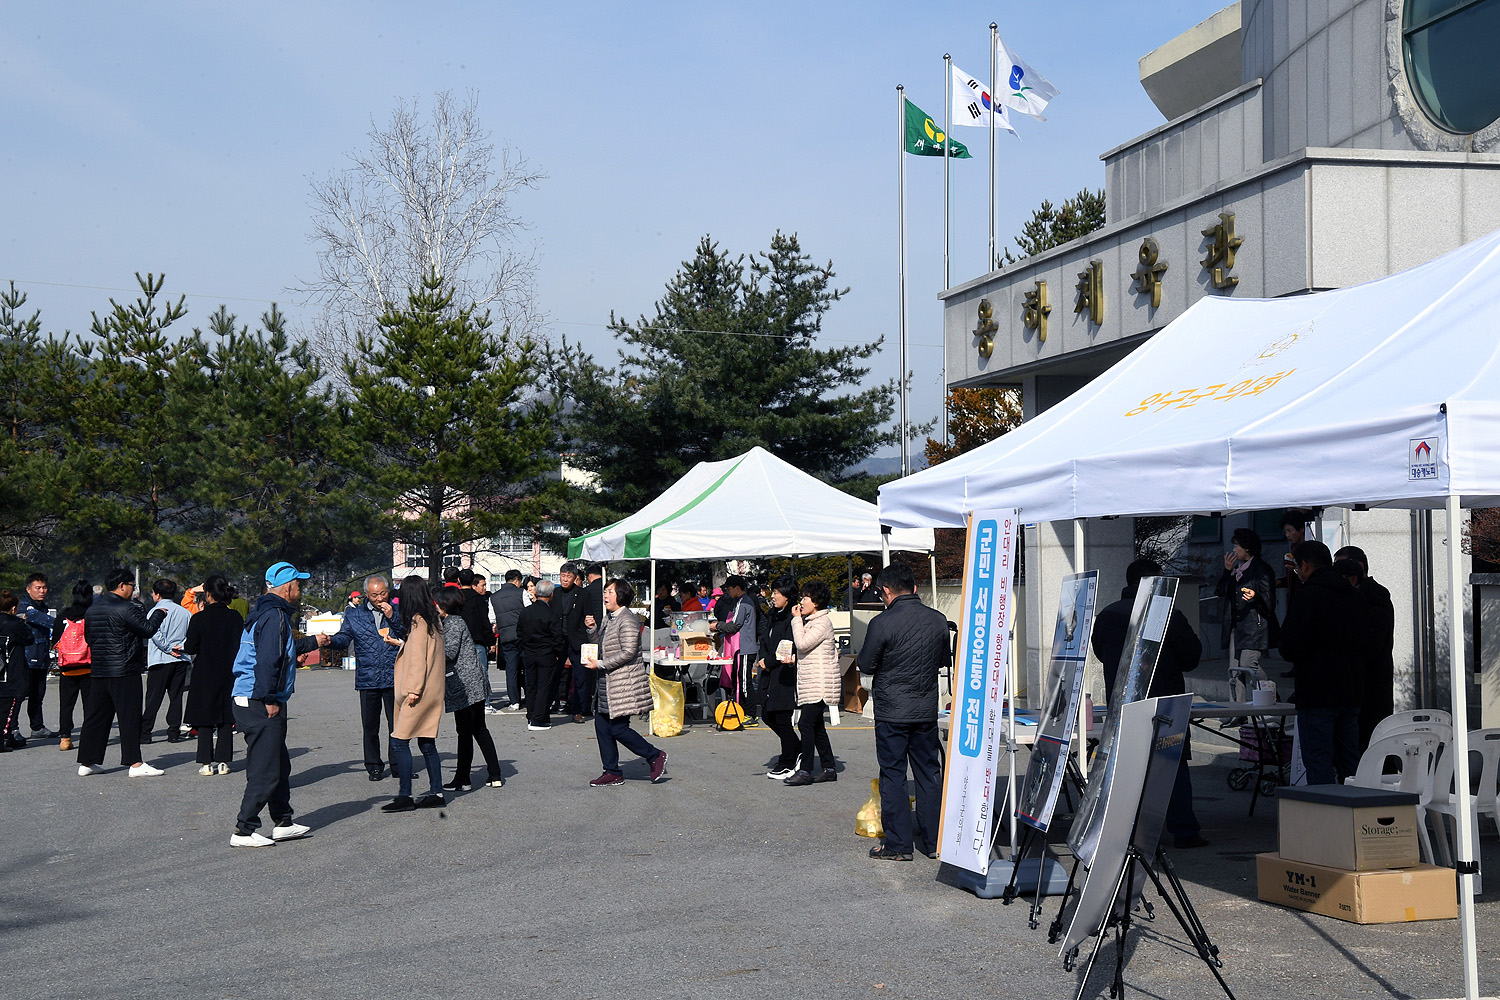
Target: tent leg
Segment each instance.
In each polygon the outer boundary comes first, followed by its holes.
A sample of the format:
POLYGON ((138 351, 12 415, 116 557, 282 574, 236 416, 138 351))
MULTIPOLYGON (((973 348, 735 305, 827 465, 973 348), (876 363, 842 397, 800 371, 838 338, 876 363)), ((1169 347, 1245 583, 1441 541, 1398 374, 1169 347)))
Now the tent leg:
POLYGON ((932 607, 937 608, 939 593, 935 553, 930 551, 929 556, 932 586, 932 607))
POLYGON ((1473 883, 1474 852, 1470 796, 1465 793, 1469 787, 1469 756, 1466 751, 1468 727, 1467 689, 1468 675, 1464 651, 1463 610, 1463 586, 1461 574, 1461 520, 1460 497, 1450 494, 1447 498, 1450 678, 1454 735, 1458 752, 1453 752, 1455 800, 1457 811, 1456 824, 1459 912, 1463 954, 1465 993, 1467 1000, 1479 1000, 1473 883))
POLYGON ((853 586, 852 563, 852 553, 846 557, 846 579, 851 611, 854 609, 855 602, 855 592, 853 586))
MULTIPOLYGON (((1088 699, 1080 698, 1078 708, 1079 715, 1075 727, 1075 731, 1084 737, 1075 741, 1079 771, 1086 778, 1088 773, 1087 762, 1087 734, 1093 719, 1085 718, 1089 710, 1088 699)), ((1084 520, 1076 517, 1073 521, 1073 548, 1072 569, 1075 574, 1084 572, 1084 555, 1085 541, 1084 520)))
POLYGON ((654 651, 656 647, 655 623, 656 617, 654 605, 657 593, 656 570, 656 561, 653 557, 650 561, 650 587, 651 597, 648 603, 648 613, 652 617, 648 625, 648 634, 651 638, 650 647, 648 651, 648 674, 654 675, 654 668, 655 662, 654 651))
POLYGON ((882 568, 890 565, 889 533, 887 527, 882 524, 882 568))

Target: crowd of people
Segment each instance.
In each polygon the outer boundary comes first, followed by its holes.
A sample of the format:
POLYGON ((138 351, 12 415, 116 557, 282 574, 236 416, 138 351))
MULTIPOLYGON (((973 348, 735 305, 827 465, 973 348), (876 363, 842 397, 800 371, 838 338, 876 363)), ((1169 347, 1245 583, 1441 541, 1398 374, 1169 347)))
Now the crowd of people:
MULTIPOLYGON (((196 761, 203 776, 230 774, 235 731, 244 739, 245 790, 230 842, 233 847, 264 847, 309 834, 292 809, 286 715, 300 661, 319 649, 352 653, 366 772, 373 782, 395 775, 398 791, 381 811, 395 813, 446 805, 445 792, 472 786, 475 744, 486 764, 486 786, 505 785, 486 715, 524 710, 529 732, 547 732, 555 715, 594 724, 603 771, 592 787, 622 785, 621 746, 646 762, 652 783, 665 779, 668 754, 631 727, 631 718, 652 710, 644 620, 631 610, 635 589, 626 579, 604 580, 603 565, 566 563, 556 584, 511 571, 495 594, 471 570, 449 570, 436 592, 422 576, 407 576, 393 595, 390 579, 374 574, 352 595, 334 634, 300 635, 296 621, 305 572, 283 561, 266 569, 262 594, 250 606, 220 574, 185 592, 170 578, 153 582, 148 602, 137 599, 134 573, 116 568, 97 586, 77 580, 69 607, 53 613, 44 574, 28 577, 22 596, 0 589, 0 751, 27 745, 19 724, 23 704, 32 741, 58 740, 59 750, 76 750, 79 776, 102 774, 111 730, 117 729, 120 761, 132 778, 165 773, 142 758, 141 746, 152 742, 164 701, 167 742, 197 738, 196 761), (443 714, 452 714, 457 740, 456 773, 443 783, 437 740, 443 714), (42 724, 48 673, 59 673, 59 729, 42 724), (414 798, 413 740, 424 762, 428 789, 414 798), (492 690, 487 668, 492 661, 504 676, 504 695, 492 690), (73 740, 74 707, 83 703, 78 741, 73 740)), ((840 703, 841 675, 826 583, 775 579, 767 604, 745 578, 732 575, 703 602, 696 584, 681 584, 679 593, 712 614, 712 628, 735 646, 747 667, 743 694, 779 738, 781 751, 766 773, 792 787, 837 780, 837 763, 825 725, 825 708, 840 703)), ((872 622, 860 669, 873 675, 882 802, 889 809, 886 840, 871 857, 906 861, 915 847, 932 856, 937 850, 938 787, 937 678, 949 655, 947 619, 917 600, 911 570, 895 564, 871 584, 889 611, 872 622), (916 776, 917 819, 913 831, 906 789, 908 763, 916 776)))

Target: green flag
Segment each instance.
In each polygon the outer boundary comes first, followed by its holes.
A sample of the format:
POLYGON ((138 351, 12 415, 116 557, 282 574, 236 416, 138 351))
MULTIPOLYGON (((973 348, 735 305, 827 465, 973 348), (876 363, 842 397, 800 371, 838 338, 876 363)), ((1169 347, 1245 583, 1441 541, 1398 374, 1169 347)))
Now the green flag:
MULTIPOLYGON (((940 126, 929 116, 907 98, 905 102, 905 153, 921 156, 943 156, 945 135, 940 126)), ((963 144, 953 139, 951 158, 970 158, 969 152, 963 144)))

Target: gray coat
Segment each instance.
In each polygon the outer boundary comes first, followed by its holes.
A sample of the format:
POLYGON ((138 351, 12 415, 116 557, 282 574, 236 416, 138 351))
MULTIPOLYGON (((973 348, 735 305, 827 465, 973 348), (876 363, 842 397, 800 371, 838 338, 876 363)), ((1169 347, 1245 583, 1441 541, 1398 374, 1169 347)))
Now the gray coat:
POLYGON ((600 642, 599 667, 603 682, 597 686, 597 712, 611 718, 650 712, 653 704, 646 666, 641 654, 641 620, 629 609, 621 608, 607 619, 600 642))
POLYGON ((446 664, 444 709, 453 712, 485 700, 485 675, 479 664, 476 648, 464 619, 458 615, 451 615, 443 620, 443 639, 446 664))

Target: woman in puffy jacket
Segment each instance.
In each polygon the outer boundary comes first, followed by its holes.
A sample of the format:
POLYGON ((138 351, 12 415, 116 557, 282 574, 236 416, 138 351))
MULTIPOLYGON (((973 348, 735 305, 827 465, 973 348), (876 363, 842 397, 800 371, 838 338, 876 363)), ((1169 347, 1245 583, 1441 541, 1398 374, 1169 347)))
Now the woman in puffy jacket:
POLYGON ((825 726, 824 705, 839 703, 842 688, 837 646, 828 609, 831 595, 827 584, 815 578, 802 586, 800 602, 791 620, 796 657, 796 690, 800 716, 801 750, 799 771, 783 782, 791 787, 836 780, 836 762, 825 726), (813 761, 815 749, 822 769, 814 776, 813 761))
POLYGON ((471 774, 475 742, 479 744, 489 774, 488 787, 501 787, 504 783, 494 743, 485 721, 485 669, 479 662, 477 649, 462 613, 467 592, 458 588, 444 588, 435 598, 442 621, 443 642, 447 671, 445 679, 445 709, 453 714, 458 736, 457 764, 454 778, 442 787, 457 790, 472 785, 471 774))
MULTIPOLYGON (((59 749, 65 751, 73 749, 74 708, 81 704, 82 711, 86 716, 91 678, 91 667, 86 641, 83 645, 84 658, 66 664, 62 663, 63 653, 59 649, 59 665, 61 673, 59 680, 59 749)), ((83 619, 94 598, 93 587, 87 579, 79 579, 72 587, 73 604, 61 611, 55 621, 50 643, 56 648, 71 623, 76 623, 75 632, 81 637, 83 619)))
POLYGON ((652 708, 652 696, 641 649, 642 621, 628 608, 634 597, 634 588, 624 579, 613 579, 603 589, 602 598, 606 619, 595 633, 600 643, 597 657, 586 661, 585 666, 602 674, 595 688, 595 721, 597 742, 603 768, 601 775, 588 783, 594 787, 608 787, 623 784, 618 748, 622 745, 649 763, 651 782, 660 782, 666 774, 667 753, 653 745, 630 727, 630 715, 648 713, 652 708))

